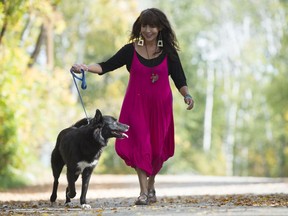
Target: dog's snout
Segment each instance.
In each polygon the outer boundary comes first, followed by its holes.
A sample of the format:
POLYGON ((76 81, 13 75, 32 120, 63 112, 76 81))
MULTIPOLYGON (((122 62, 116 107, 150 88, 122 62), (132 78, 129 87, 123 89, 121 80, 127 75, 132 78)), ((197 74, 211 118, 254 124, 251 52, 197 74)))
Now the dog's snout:
POLYGON ((124 123, 125 130, 128 131, 130 127, 129 125, 125 124, 124 123))

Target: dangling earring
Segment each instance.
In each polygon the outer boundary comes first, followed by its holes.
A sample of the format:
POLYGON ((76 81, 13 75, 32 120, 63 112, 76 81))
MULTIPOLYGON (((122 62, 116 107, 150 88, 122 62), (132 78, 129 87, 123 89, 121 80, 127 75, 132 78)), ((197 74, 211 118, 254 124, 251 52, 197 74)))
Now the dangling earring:
POLYGON ((144 46, 144 41, 140 32, 140 37, 138 39, 138 43, 136 43, 140 46, 144 46))
POLYGON ((158 47, 163 47, 162 33, 160 31, 157 44, 158 47))

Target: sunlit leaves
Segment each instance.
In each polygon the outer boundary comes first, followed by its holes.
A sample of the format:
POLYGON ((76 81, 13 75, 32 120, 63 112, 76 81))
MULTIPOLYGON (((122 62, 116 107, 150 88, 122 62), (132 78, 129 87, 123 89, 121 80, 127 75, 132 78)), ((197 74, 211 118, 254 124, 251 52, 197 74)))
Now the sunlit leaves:
MULTIPOLYGON (((136 206, 130 203, 133 203, 132 199, 129 199, 129 203, 117 203, 116 199, 110 198, 109 202, 105 203, 99 207, 99 202, 93 202, 92 208, 89 210, 85 210, 85 214, 91 214, 99 216, 110 214, 123 214, 127 215, 153 212, 153 214, 164 214, 162 213, 170 214, 191 211, 197 213, 201 213, 200 209, 207 209, 214 210, 214 212, 221 211, 222 213, 230 209, 243 208, 238 211, 244 211, 244 207, 248 208, 255 207, 287 207, 288 203, 288 199, 287 195, 283 194, 247 195, 227 195, 217 196, 209 195, 201 196, 165 197, 159 198, 157 203, 149 206, 136 206)), ((55 214, 84 214, 81 206, 77 204, 70 206, 63 207, 62 204, 51 207, 49 201, 20 202, 13 201, 0 203, 1 213, 19 214, 50 215, 51 213, 55 214)))
MULTIPOLYGON (((287 77, 287 30, 287 16, 286 12, 287 2, 283 1, 268 1, 260 2, 252 0, 243 2, 235 1, 212 2, 208 0, 183 1, 179 2, 158 0, 157 2, 168 14, 175 26, 177 36, 183 48, 181 54, 182 60, 192 94, 195 98, 196 104, 194 111, 189 117, 183 116, 177 109, 176 116, 176 126, 181 125, 181 129, 177 131, 182 139, 187 139, 185 134, 190 134, 189 140, 191 149, 190 158, 203 154, 199 147, 203 142, 203 123, 205 104, 207 80, 208 72, 212 69, 215 74, 215 79, 213 84, 214 94, 212 129, 212 146, 210 151, 196 163, 190 163, 193 168, 201 173, 206 173, 206 164, 211 167, 211 155, 218 158, 219 166, 230 167, 228 174, 233 172, 237 175, 265 175, 276 176, 282 173, 287 155, 282 154, 281 148, 286 148, 287 142, 287 128, 286 132, 282 129, 287 127, 284 118, 287 105, 286 93, 287 77), (225 160, 230 159, 225 165, 220 158, 225 160), (197 121, 197 127, 193 127, 194 122, 197 121), (228 147, 227 140, 232 140, 228 147), (229 152, 222 150, 230 148, 229 152)), ((180 141, 178 149, 181 153, 176 153, 177 161, 183 160, 187 154, 182 145, 186 141, 180 141)))

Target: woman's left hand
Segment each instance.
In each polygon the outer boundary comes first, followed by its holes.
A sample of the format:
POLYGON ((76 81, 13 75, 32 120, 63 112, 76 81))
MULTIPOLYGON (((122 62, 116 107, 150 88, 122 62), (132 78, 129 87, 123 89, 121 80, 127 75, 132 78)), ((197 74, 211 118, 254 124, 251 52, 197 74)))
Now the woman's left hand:
POLYGON ((186 96, 188 97, 184 97, 184 100, 187 105, 188 105, 187 110, 191 110, 194 106, 194 101, 192 97, 190 96, 186 96))

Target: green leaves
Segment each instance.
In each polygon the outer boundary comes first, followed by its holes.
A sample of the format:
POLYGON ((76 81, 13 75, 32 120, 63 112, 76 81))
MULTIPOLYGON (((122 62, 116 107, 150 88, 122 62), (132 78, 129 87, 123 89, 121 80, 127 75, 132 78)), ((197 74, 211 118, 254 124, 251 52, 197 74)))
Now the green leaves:
POLYGON ((280 153, 287 148, 287 122, 285 118, 287 111, 287 78, 287 54, 287 27, 287 14, 285 10, 288 4, 281 1, 265 1, 260 3, 252 0, 243 2, 235 1, 212 2, 208 0, 186 1, 177 2, 158 0, 158 5, 167 12, 172 21, 182 49, 181 58, 191 92, 195 99, 196 105, 194 110, 188 114, 181 114, 181 101, 177 101, 175 115, 178 139, 176 158, 172 165, 184 159, 190 162, 190 168, 196 172, 208 174, 224 174, 206 167, 213 167, 214 159, 219 161, 218 167, 226 168, 226 174, 241 175, 260 175, 278 176, 284 168, 287 174, 288 167, 285 159, 288 155, 280 153), (212 114, 212 125, 210 134, 207 134, 207 126, 203 123, 206 116, 204 110, 212 114), (203 153, 202 146, 208 135, 211 135, 211 149, 203 153), (202 160, 193 161, 189 159, 200 155, 202 160), (191 151, 188 155, 186 146, 188 141, 191 151), (213 100, 213 108, 207 101, 213 100), (209 79, 212 72, 214 76, 214 80, 209 79))

